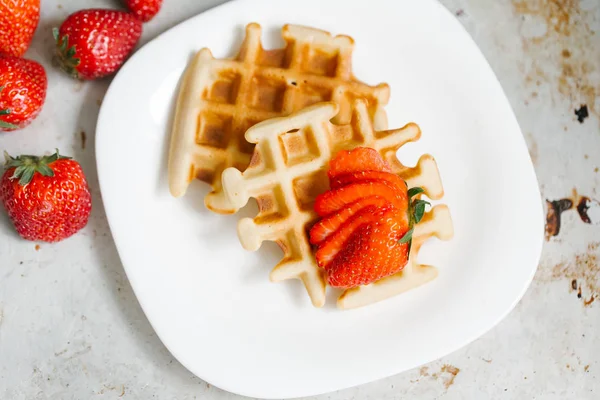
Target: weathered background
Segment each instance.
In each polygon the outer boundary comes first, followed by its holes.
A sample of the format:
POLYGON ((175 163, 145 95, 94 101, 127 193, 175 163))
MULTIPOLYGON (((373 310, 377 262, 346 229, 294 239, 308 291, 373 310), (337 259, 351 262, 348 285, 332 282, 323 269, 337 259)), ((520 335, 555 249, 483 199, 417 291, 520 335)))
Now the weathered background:
MULTIPOLYGON (((600 250, 598 195, 600 172, 600 0, 442 0, 474 37, 500 80, 518 118, 530 150, 548 212, 547 237, 539 269, 532 286, 513 312, 496 328, 467 347, 429 365, 367 385, 319 397, 323 399, 487 399, 600 399, 600 250)), ((99 194, 94 156, 94 132, 97 114, 110 80, 79 84, 52 68, 50 61, 53 44, 51 32, 68 14, 82 7, 118 7, 117 0, 42 0, 42 18, 28 57, 44 63, 49 75, 49 93, 43 112, 31 126, 22 131, 0 135, 0 148, 15 154, 47 151, 58 147, 81 161, 90 178, 95 206, 89 226, 77 237, 56 245, 38 245, 17 239, 3 213, 0 217, 0 399, 234 399, 238 397, 201 382, 174 360, 158 339, 143 314, 128 283, 110 234, 99 194)), ((142 44, 179 22, 223 1, 219 0, 166 0, 163 11, 145 27, 142 44)), ((515 192, 514 207, 519 207, 519 194, 515 192)))

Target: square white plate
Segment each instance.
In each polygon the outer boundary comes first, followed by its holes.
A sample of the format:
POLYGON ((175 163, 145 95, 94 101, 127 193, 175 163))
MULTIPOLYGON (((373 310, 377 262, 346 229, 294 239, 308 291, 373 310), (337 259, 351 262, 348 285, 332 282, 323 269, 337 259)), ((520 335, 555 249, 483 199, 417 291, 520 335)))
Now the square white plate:
POLYGON ((518 302, 534 275, 543 242, 543 212, 535 174, 516 119, 495 75, 474 43, 456 19, 436 1, 336 0, 238 0, 203 13, 168 31, 139 50, 117 74, 104 100, 97 127, 97 158, 101 188, 106 211, 122 262, 140 303, 160 338, 177 359, 200 378, 228 391, 253 397, 276 398, 313 395, 361 384, 407 370, 443 356, 469 343, 497 324, 518 302), (202 204, 208 186, 194 181, 184 199, 174 199, 169 194, 166 171, 170 125, 178 81, 192 54, 206 46, 219 58, 235 55, 248 22, 257 22, 264 27, 266 46, 281 46, 280 29, 286 23, 298 23, 354 37, 356 45, 353 61, 355 76, 371 85, 386 81, 391 87, 391 99, 387 108, 390 129, 414 120, 424 133, 419 143, 405 146, 399 155, 403 161, 413 165, 422 153, 432 153, 438 163, 446 193, 442 202, 450 206, 456 237, 447 243, 433 239, 422 250, 420 261, 438 266, 440 273, 435 281, 398 297, 359 309, 342 312, 331 305, 314 309, 300 282, 269 283, 268 275, 281 253, 267 244, 256 254, 242 250, 234 228, 239 217, 210 214, 202 204))

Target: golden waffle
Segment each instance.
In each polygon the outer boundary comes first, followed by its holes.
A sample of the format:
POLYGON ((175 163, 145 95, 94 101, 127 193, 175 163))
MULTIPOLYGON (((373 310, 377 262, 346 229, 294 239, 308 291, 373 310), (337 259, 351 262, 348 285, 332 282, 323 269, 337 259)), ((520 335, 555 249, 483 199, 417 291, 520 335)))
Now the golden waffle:
MULTIPOLYGON (((251 251, 257 250, 263 241, 275 241, 284 252, 284 257, 270 273, 271 281, 281 281, 294 278, 302 280, 314 305, 318 307, 323 306, 325 301, 326 281, 323 270, 317 266, 309 241, 308 231, 318 218, 313 209, 315 197, 329 189, 327 173, 330 160, 338 151, 363 146, 378 150, 410 187, 420 186, 430 199, 440 199, 444 194, 435 159, 429 155, 422 155, 416 167, 410 168, 401 164, 396 157, 397 150, 406 143, 418 140, 422 132, 416 124, 410 123, 400 129, 381 131, 374 130, 365 101, 357 100, 354 106, 350 125, 334 125, 330 121, 340 109, 336 103, 330 102, 314 105, 286 117, 274 118, 255 125, 247 131, 245 137, 249 142, 257 144, 250 165, 243 173, 234 168, 225 169, 222 176, 224 191, 229 202, 236 209, 243 207, 251 197, 257 200, 259 211, 254 219, 247 218, 239 220, 238 235, 243 247, 251 251)), ((425 216, 422 227, 429 233, 438 223, 448 229, 436 236, 445 238, 452 225, 448 214, 437 211, 425 216)), ((365 292, 352 291, 343 296, 339 306, 345 306, 365 303, 365 292)), ((411 278, 410 287, 425 282, 417 273, 422 271, 416 267, 405 271, 404 276, 411 278)), ((411 257, 414 261, 419 245, 416 239, 411 257)), ((392 292, 392 283, 384 286, 386 293, 392 292)), ((368 288, 371 293, 377 289, 368 288)), ((429 236, 422 232, 421 237, 429 236)))
POLYGON ((285 25, 281 31, 287 46, 281 49, 265 50, 261 44, 261 27, 254 22, 246 27, 246 36, 239 53, 234 59, 215 59, 208 48, 200 50, 186 70, 181 84, 172 131, 169 160, 169 184, 171 194, 177 198, 184 195, 190 182, 195 178, 210 184, 213 190, 205 198, 205 205, 214 212, 229 213, 233 211, 222 192, 221 173, 225 168, 234 167, 243 171, 250 161, 254 145, 243 140, 245 131, 254 124, 273 117, 288 115, 316 102, 331 101, 339 105, 339 111, 333 118, 333 123, 346 124, 350 121, 353 101, 360 98, 367 101, 370 118, 377 129, 387 129, 387 119, 384 108, 389 98, 389 86, 383 83, 373 87, 356 80, 352 74, 351 62, 354 45, 353 39, 347 36, 334 36, 324 31, 296 25, 285 25))

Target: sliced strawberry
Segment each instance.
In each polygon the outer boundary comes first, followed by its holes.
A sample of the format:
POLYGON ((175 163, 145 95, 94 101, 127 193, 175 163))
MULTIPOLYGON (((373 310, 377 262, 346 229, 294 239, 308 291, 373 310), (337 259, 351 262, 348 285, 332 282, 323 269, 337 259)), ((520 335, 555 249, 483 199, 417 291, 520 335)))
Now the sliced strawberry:
POLYGON ((326 264, 329 285, 333 287, 348 288, 369 284, 396 273, 404 268, 408 260, 409 243, 401 244, 397 242, 407 230, 407 226, 396 219, 393 208, 381 211, 374 216, 378 222, 364 224, 355 230, 351 236, 345 242, 342 249, 337 252, 333 259, 326 264))
POLYGON ((362 147, 358 147, 348 151, 344 150, 337 153, 330 163, 330 168, 328 172, 328 175, 330 179, 334 178, 339 175, 344 174, 369 170, 380 171, 391 171, 389 166, 375 149, 362 147))
POLYGON ((317 214, 322 217, 326 216, 343 208, 348 204, 352 203, 362 198, 373 196, 378 196, 384 198, 399 210, 407 210, 408 202, 406 191, 401 191, 389 184, 382 181, 376 182, 367 181, 350 184, 337 189, 331 190, 321 194, 316 198, 314 208, 317 214))
POLYGON ((360 226, 367 224, 376 222, 381 215, 381 211, 378 211, 376 207, 372 206, 364 208, 353 216, 322 244, 319 247, 315 255, 318 265, 323 268, 327 268, 327 266, 345 246, 347 241, 360 226))
POLYGON ((372 196, 359 199, 355 202, 348 205, 337 213, 332 214, 316 223, 310 230, 310 240, 311 244, 319 244, 329 237, 333 233, 339 229, 348 219, 366 207, 378 209, 390 205, 390 203, 384 198, 377 196, 372 196))
POLYGON ((402 191, 407 191, 407 186, 404 180, 395 174, 389 172, 375 171, 362 171, 358 172, 355 172, 338 175, 330 180, 330 185, 333 189, 341 187, 351 183, 362 181, 384 181, 393 185, 402 191))

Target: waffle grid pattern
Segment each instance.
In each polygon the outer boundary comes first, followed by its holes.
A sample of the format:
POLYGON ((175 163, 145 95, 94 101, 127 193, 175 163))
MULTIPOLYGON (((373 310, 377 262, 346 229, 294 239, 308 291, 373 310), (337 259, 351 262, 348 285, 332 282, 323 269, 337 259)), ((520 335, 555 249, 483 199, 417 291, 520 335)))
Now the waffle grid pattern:
POLYGON ((225 214, 235 212, 222 192, 221 173, 225 168, 234 167, 243 170, 248 166, 255 146, 244 139, 245 130, 258 123, 274 117, 285 116, 313 104, 329 101, 337 103, 341 110, 331 119, 334 124, 349 124, 354 100, 361 99, 367 101, 370 118, 378 129, 387 129, 387 119, 384 108, 389 98, 389 85, 382 84, 372 87, 353 78, 351 62, 354 44, 350 36, 334 36, 325 31, 294 25, 285 25, 281 31, 287 46, 281 49, 264 50, 261 43, 261 27, 253 22, 246 27, 246 36, 236 59, 215 59, 209 49, 205 48, 198 52, 185 74, 179 96, 172 135, 169 162, 170 193, 177 198, 184 195, 191 180, 198 179, 211 185, 214 190, 205 197, 205 205, 212 211, 225 214))
MULTIPOLYGON (((326 282, 323 270, 318 267, 308 238, 308 231, 318 217, 313 209, 314 200, 318 194, 328 189, 327 168, 329 162, 338 151, 363 146, 375 148, 388 160, 398 174, 407 181, 409 187, 421 186, 430 199, 440 199, 443 195, 443 190, 435 161, 430 155, 423 155, 413 169, 400 163, 395 155, 400 147, 409 142, 419 140, 421 132, 416 124, 410 123, 399 129, 378 131, 374 128, 365 101, 355 100, 351 119, 347 125, 335 125, 330 122, 341 109, 336 103, 319 103, 286 117, 276 118, 257 124, 246 132, 246 140, 257 145, 249 166, 243 173, 235 168, 228 168, 223 173, 223 186, 226 197, 235 210, 244 206, 250 198, 256 198, 260 213, 254 218, 245 218, 239 221, 238 234, 243 247, 253 252, 259 249, 263 241, 275 241, 283 251, 285 257, 271 270, 270 279, 275 282, 299 278, 304 284, 314 306, 321 307, 325 304, 326 282)), ((408 279, 411 286, 424 283, 419 277, 420 268, 415 259, 421 242, 430 237, 448 238, 452 229, 449 212, 445 206, 438 206, 428 213, 416 230, 410 263, 404 271, 403 286, 408 279)), ((384 298, 386 293, 398 292, 398 284, 390 284, 384 279, 374 286, 382 290, 369 288, 365 291, 350 290, 342 294, 338 302, 340 308, 350 308, 370 303, 369 299, 384 298)), ((429 280, 431 274, 425 274, 429 280)))

